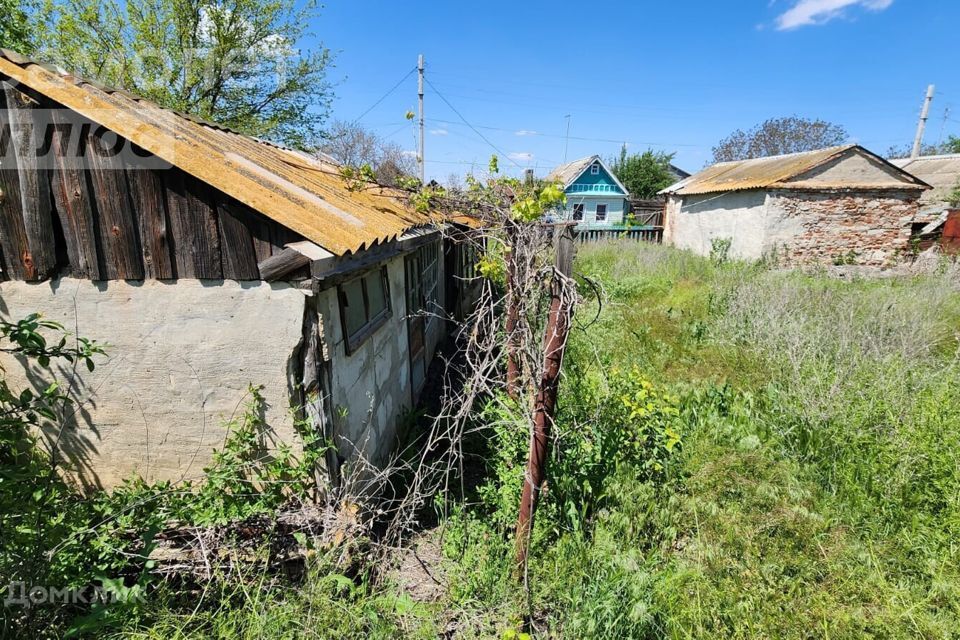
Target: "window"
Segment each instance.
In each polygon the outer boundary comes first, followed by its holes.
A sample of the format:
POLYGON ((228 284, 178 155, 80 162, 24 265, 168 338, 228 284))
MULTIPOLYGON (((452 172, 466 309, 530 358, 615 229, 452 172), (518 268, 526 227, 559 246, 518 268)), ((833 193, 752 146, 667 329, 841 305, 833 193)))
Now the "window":
POLYGON ((441 311, 439 293, 439 266, 440 242, 432 242, 421 247, 408 256, 407 282, 408 312, 413 313, 420 311, 426 312, 426 323, 429 327, 437 318, 437 314, 441 311))
POLYGON ((419 249, 422 278, 424 309, 428 312, 427 321, 428 327, 433 323, 439 310, 439 250, 440 242, 434 242, 423 246, 419 249))
POLYGON ((455 277, 465 280, 471 280, 475 278, 475 266, 478 260, 476 247, 468 241, 463 242, 459 242, 454 246, 457 253, 457 271, 455 277))
POLYGON ((607 204, 596 204, 596 214, 595 218, 597 222, 601 222, 606 220, 607 212, 607 204))
POLYGON ((573 204, 573 221, 582 221, 584 213, 584 204, 573 204))
POLYGON ((389 290, 386 267, 381 267, 344 283, 338 287, 338 291, 341 319, 348 355, 354 351, 385 322, 390 315, 389 290))
POLYGON ((592 164, 590 171, 591 175, 599 175, 600 171, 600 169, 599 165, 595 164, 593 166, 592 164))

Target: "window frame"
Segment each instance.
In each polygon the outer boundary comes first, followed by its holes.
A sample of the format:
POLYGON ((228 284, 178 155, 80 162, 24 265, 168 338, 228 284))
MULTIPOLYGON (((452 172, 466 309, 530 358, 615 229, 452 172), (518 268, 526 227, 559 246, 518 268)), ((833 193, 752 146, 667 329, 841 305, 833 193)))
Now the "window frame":
POLYGON ((426 324, 429 328, 437 318, 437 310, 441 308, 439 288, 440 284, 440 240, 423 245, 418 249, 420 257, 419 268, 420 268, 424 309, 427 313, 426 324))
POLYGON ((574 221, 583 221, 583 217, 585 212, 585 203, 574 203, 571 218, 574 221), (577 217, 578 213, 579 209, 579 218, 577 217))
POLYGON ((598 164, 592 164, 590 170, 590 174, 593 175, 599 175, 600 171, 600 168, 598 164))
POLYGON ((379 328, 383 326, 392 315, 392 304, 388 271, 385 264, 374 269, 368 269, 355 277, 345 281, 337 286, 338 311, 340 316, 341 326, 346 355, 353 355, 379 328), (359 281, 363 303, 365 323, 352 334, 348 333, 345 307, 346 297, 344 288, 348 285, 359 281), (384 308, 371 317, 370 302, 367 286, 367 279, 373 272, 379 272, 384 296, 384 308))
POLYGON ((606 222, 608 214, 608 208, 607 204, 603 203, 597 203, 595 210, 595 222, 606 222), (602 218, 601 215, 601 207, 602 209, 602 218))

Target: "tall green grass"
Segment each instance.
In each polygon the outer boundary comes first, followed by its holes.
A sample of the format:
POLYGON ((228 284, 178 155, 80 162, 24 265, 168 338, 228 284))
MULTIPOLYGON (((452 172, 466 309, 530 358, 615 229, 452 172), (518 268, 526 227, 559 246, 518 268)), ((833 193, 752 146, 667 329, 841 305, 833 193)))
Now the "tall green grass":
POLYGON ((960 627, 960 554, 957 546, 960 518, 960 376, 957 354, 960 319, 957 268, 947 263, 939 274, 901 279, 838 281, 821 274, 777 271, 758 264, 715 263, 664 247, 592 246, 581 252, 579 268, 606 283, 609 296, 601 333, 578 336, 576 351, 615 354, 607 357, 644 362, 655 376, 686 392, 685 479, 674 496, 682 496, 682 519, 694 525, 676 537, 673 551, 658 555, 666 598, 658 612, 664 624, 656 632, 678 637, 724 635, 783 637, 828 636, 949 637, 960 627))
MULTIPOLYGON (((414 603, 399 584, 358 586, 319 567, 302 590, 220 591, 188 607, 160 598, 116 634, 125 637, 436 637, 516 637, 522 626, 542 638, 960 638, 960 330, 960 269, 946 262, 938 274, 897 279, 840 281, 821 273, 784 272, 764 265, 713 260, 653 244, 613 243, 582 247, 575 270, 590 279, 566 358, 551 475, 534 531, 526 592, 513 578, 511 524, 515 518, 526 437, 510 426, 510 416, 489 415, 486 477, 437 530, 423 534, 442 544, 446 590, 438 602, 414 603), (666 428, 678 430, 680 443, 665 450, 666 428), (636 414, 637 397, 650 406, 636 414)), ((495 403, 489 411, 510 411, 495 403)))

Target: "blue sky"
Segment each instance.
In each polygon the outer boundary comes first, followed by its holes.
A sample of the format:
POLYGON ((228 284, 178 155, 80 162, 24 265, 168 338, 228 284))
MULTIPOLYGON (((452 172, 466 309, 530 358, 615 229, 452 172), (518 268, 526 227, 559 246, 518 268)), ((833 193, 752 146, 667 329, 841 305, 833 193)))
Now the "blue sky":
MULTIPOLYGON (((517 174, 521 167, 534 167, 540 176, 564 159, 566 116, 570 116, 569 160, 592 154, 611 155, 626 141, 634 151, 651 147, 676 153, 675 164, 692 171, 705 165, 716 142, 736 128, 747 128, 769 117, 791 115, 823 118, 846 126, 852 140, 882 154, 890 145, 911 143, 926 85, 937 85, 925 142, 960 133, 960 63, 955 34, 960 20, 960 3, 956 0, 695 0, 578 3, 487 0, 482 3, 458 1, 328 0, 311 31, 336 53, 334 117, 353 121, 414 69, 418 52, 426 57, 427 177, 439 180, 485 166, 495 147, 501 154, 501 167, 517 174)), ((416 109, 416 76, 411 75, 360 122, 412 151, 416 148, 414 124, 404 121, 404 112, 416 109)))

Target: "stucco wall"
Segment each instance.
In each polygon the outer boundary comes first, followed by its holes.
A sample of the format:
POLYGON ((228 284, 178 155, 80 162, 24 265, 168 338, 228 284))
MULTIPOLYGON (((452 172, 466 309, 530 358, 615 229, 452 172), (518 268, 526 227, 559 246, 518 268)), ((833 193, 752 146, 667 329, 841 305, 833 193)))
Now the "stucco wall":
POLYGON ((401 418, 411 408, 411 399, 403 256, 397 256, 387 263, 390 291, 391 315, 385 323, 350 355, 346 355, 346 346, 340 320, 336 286, 320 292, 319 307, 331 363, 332 384, 331 393, 335 427, 341 456, 350 457, 355 450, 374 463, 382 461, 394 445, 396 429, 401 418))
POLYGON ((858 264, 878 266, 895 262, 909 249, 910 225, 918 212, 918 191, 884 190, 849 192, 836 192, 783 190, 770 192, 767 206, 769 217, 768 246, 777 246, 777 254, 783 264, 829 264, 837 260, 851 261, 858 264))
MULTIPOLYGON (((0 317, 17 320, 37 310, 81 336, 98 340, 107 347, 94 372, 60 367, 57 375, 63 388, 73 388, 80 403, 60 441, 70 473, 85 485, 96 487, 111 487, 136 474, 152 481, 200 478, 213 448, 221 446, 226 432, 224 423, 242 410, 249 384, 262 385, 267 405, 265 416, 275 438, 298 446, 289 412, 295 361, 301 341, 306 292, 285 285, 254 282, 180 280, 176 282, 93 282, 85 280, 64 279, 36 284, 14 281, 0 283, 0 317)), ((20 363, 0 352, 0 360, 15 388, 31 384, 20 363)))
POLYGON ((841 260, 867 265, 884 265, 895 261, 909 248, 910 224, 917 214, 919 192, 887 189, 855 191, 759 190, 680 197, 671 196, 667 205, 664 242, 708 256, 713 238, 732 238, 730 257, 751 260, 773 255, 784 265, 813 264, 828 264, 841 260))
POLYGON ((758 191, 743 191, 718 194, 710 194, 682 197, 671 196, 667 204, 664 242, 708 256, 714 239, 730 238, 732 242, 729 256, 744 259, 759 259, 763 254, 766 246, 765 193, 758 191))

